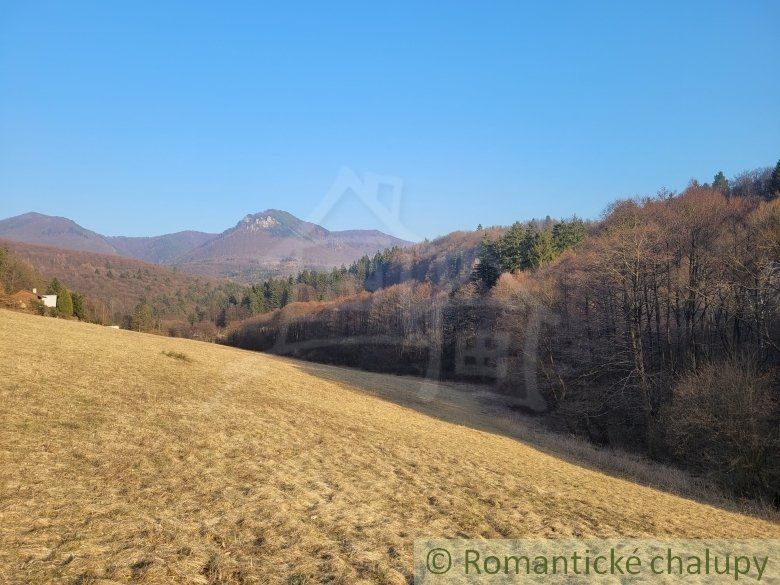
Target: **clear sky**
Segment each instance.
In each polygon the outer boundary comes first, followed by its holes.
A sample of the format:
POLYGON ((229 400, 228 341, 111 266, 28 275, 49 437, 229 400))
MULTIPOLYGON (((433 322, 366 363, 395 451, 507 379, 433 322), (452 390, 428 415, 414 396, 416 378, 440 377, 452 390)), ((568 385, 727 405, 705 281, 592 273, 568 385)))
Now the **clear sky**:
MULTIPOLYGON (((311 2, 150 2, 0 1, 0 218, 31 210, 70 217, 86 227, 110 235, 150 235, 188 228, 221 232, 247 213, 278 207, 306 219, 318 208, 342 168, 401 179, 400 223, 420 237, 546 215, 595 217, 615 198, 683 187, 692 176, 708 182, 720 168, 729 176, 746 169, 775 164, 780 155, 780 1, 691 2, 311 2)), ((356 197, 348 193, 322 220, 327 228, 389 228, 356 197)))

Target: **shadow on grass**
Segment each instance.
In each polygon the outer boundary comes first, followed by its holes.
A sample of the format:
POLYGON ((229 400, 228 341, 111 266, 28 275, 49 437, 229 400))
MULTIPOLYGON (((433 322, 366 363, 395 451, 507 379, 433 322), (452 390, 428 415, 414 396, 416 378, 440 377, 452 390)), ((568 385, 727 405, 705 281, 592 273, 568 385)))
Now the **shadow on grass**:
POLYGON ((453 382, 436 382, 416 377, 374 373, 352 368, 308 362, 275 355, 303 372, 353 390, 357 390, 443 421, 518 440, 542 452, 575 465, 729 511, 740 513, 775 522, 780 522, 780 513, 769 504, 731 498, 711 482, 675 467, 655 462, 639 455, 616 449, 596 446, 582 438, 553 432, 545 428, 533 417, 519 413, 508 406, 505 397, 491 391, 490 386, 453 382))

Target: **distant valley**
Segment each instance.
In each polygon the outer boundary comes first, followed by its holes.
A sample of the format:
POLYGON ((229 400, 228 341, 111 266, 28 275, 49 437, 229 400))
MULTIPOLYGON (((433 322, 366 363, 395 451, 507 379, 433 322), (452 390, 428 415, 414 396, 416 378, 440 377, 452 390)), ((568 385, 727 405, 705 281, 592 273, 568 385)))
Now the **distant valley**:
POLYGON ((304 268, 325 269, 351 263, 366 254, 372 255, 381 250, 395 246, 403 247, 412 243, 375 230, 330 231, 321 226, 301 220, 284 211, 270 209, 259 213, 247 215, 234 226, 218 234, 190 230, 150 237, 105 236, 85 228, 70 219, 31 212, 0 221, 0 238, 76 251, 118 255, 158 264, 171 265, 194 274, 223 277, 247 282, 270 276, 295 274, 304 268))

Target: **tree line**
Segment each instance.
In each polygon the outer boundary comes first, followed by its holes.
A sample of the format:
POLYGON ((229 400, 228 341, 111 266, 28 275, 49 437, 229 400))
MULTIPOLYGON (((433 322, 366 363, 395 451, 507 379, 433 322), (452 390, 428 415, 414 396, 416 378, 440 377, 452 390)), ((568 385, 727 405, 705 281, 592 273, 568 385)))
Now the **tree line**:
POLYGON ((710 184, 693 182, 680 194, 662 191, 655 196, 619 201, 610 206, 600 221, 588 223, 576 220, 517 223, 506 229, 480 229, 470 264, 451 279, 444 278, 443 262, 424 260, 426 279, 413 278, 424 254, 397 251, 381 269, 385 286, 372 291, 368 285, 345 299, 297 301, 228 327, 227 343, 320 361, 416 375, 488 381, 513 404, 522 408, 533 390, 541 394, 548 424, 598 443, 639 451, 655 459, 675 463, 708 475, 739 496, 777 498, 780 484, 780 214, 780 162, 776 168, 745 173, 729 181, 719 172, 710 184), (398 272, 408 276, 402 283, 392 282, 398 272))
POLYGON ((533 221, 525 223, 516 222, 509 227, 504 234, 494 240, 485 234, 480 245, 479 260, 474 272, 474 278, 488 289, 494 285, 502 273, 538 268, 552 261, 564 251, 577 245, 583 240, 586 234, 586 224, 577 217, 554 223, 549 218, 543 222, 533 221))

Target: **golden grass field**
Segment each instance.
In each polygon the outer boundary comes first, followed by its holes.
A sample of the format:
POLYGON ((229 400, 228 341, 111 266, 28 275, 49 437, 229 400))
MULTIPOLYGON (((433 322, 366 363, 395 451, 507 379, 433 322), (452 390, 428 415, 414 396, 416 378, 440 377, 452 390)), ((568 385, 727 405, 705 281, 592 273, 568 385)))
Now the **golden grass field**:
POLYGON ((281 583, 404 583, 410 579, 413 540, 422 537, 779 537, 780 524, 687 499, 609 475, 555 452, 555 441, 519 429, 523 422, 502 420, 468 393, 451 384, 438 387, 435 395, 418 380, 315 365, 205 343, 141 334, 2 310, 0 320, 0 582, 12 582, 281 583), (530 444, 505 435, 526 436, 530 444))

